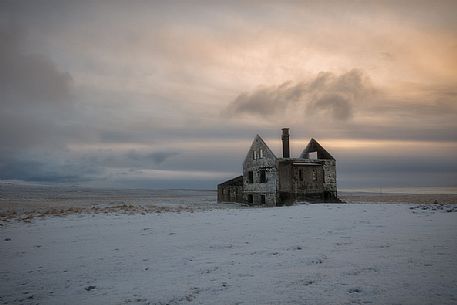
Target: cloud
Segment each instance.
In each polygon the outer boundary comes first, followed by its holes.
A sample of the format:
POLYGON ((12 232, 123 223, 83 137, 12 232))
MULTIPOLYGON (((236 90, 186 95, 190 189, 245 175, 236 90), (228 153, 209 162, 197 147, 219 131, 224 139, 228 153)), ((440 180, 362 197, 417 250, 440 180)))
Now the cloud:
POLYGON ((308 108, 309 114, 312 114, 316 112, 322 111, 330 113, 332 117, 338 119, 342 120, 346 120, 352 117, 352 111, 353 113, 352 105, 348 99, 341 95, 335 94, 327 94, 318 99, 315 103, 310 104, 308 108))
POLYGON ((72 93, 73 87, 73 80, 70 74, 59 69, 55 63, 46 56, 33 51, 29 44, 30 38, 24 28, 11 23, 0 23, 0 90, 0 179, 17 179, 31 181, 55 181, 68 182, 77 181, 85 175, 90 175, 93 171, 82 164, 75 164, 70 161, 62 161, 59 154, 65 153, 65 146, 69 141, 83 137, 81 127, 75 124, 80 113, 75 109, 72 93))
POLYGON ((304 109, 306 116, 325 115, 329 115, 333 118, 339 120, 347 120, 352 117, 354 105, 361 103, 368 97, 374 94, 375 90, 372 85, 368 76, 362 70, 354 69, 340 75, 330 72, 322 72, 318 74, 312 79, 295 83, 291 81, 286 82, 277 86, 262 87, 250 93, 243 93, 237 96, 234 101, 229 104, 228 108, 228 112, 231 116, 238 114, 251 114, 263 116, 283 115, 288 110, 298 110, 302 111, 304 109))
POLYGON ((0 39, 2 43, 0 47, 0 85, 1 102, 3 107, 8 106, 35 107, 45 105, 57 106, 68 100, 69 93, 72 79, 69 73, 59 71, 55 64, 43 55, 30 52, 26 52, 26 34, 24 29, 10 24, 0 27, 0 39))
POLYGON ((60 152, 48 154, 47 156, 16 156, 12 155, 8 156, 4 155, 0 160, 0 180, 16 180, 46 182, 73 182, 71 183, 90 181, 96 179, 106 179, 106 173, 113 174, 112 169, 126 172, 146 170, 159 170, 158 167, 169 159, 180 154, 176 152, 165 152, 163 151, 147 153, 132 151, 126 153, 106 152, 99 151, 91 154, 69 154, 65 157, 60 156, 60 152))
POLYGON ((30 181, 46 183, 56 182, 57 183, 73 183, 77 182, 88 181, 92 179, 91 177, 96 176, 100 174, 100 168, 96 167, 88 167, 87 165, 76 162, 64 162, 62 165, 61 162, 51 162, 48 160, 41 160, 12 156, 10 157, 4 157, 0 159, 0 180, 15 180, 30 181))
MULTIPOLYGON (((88 3, 49 1, 33 2, 1 1, 0 9, 0 176, 29 180, 98 181, 116 180, 120 172, 150 170, 159 176, 166 171, 238 172, 250 140, 257 132, 280 151, 280 127, 291 127, 292 139, 373 140, 416 140, 428 143, 457 140, 456 66, 455 3, 434 5, 424 2, 411 8, 411 4, 349 5, 300 3, 255 4, 159 3, 88 3), (18 26, 8 25, 10 19, 18 26)), ((129 177, 130 185, 146 183, 153 175, 129 177)), ((188 175, 182 179, 176 174, 175 185, 188 186, 194 180, 188 175)), ((370 155, 374 152, 354 147, 352 153, 370 155)), ((426 147, 420 153, 437 158, 426 147)), ((447 154, 455 156, 455 148, 447 148, 447 154)), ((351 171, 343 166, 340 177, 351 171)), ((214 186, 218 178, 208 178, 214 186)), ((346 159, 338 158, 339 164, 344 165, 346 159)), ((378 156, 382 167, 384 159, 382 154, 378 156)), ((408 155, 403 148, 398 155, 408 155)))
POLYGON ((147 156, 147 157, 152 158, 153 161, 157 164, 161 164, 170 158, 175 156, 179 154, 175 152, 155 152, 157 153, 152 153, 147 156))
POLYGON ((56 143, 75 131, 65 127, 66 121, 72 114, 71 92, 72 78, 69 73, 60 71, 53 62, 45 56, 27 51, 27 36, 24 29, 10 24, 1 24, 0 27, 0 77, 0 140, 1 146, 0 151, 21 149, 50 142, 56 143))
POLYGON ((105 156, 98 160, 99 163, 107 165, 111 167, 119 167, 142 168, 154 168, 164 163, 171 158, 178 156, 180 154, 177 152, 167 152, 163 151, 151 152, 145 152, 131 151, 124 154, 117 154, 105 156))

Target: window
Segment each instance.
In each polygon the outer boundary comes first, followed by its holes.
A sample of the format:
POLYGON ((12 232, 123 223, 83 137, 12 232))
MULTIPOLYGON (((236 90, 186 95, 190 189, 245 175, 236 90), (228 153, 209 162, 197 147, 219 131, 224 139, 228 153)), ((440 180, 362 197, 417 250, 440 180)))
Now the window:
POLYGON ((315 152, 310 152, 309 155, 309 159, 316 160, 318 159, 317 152, 317 151, 315 152))
POLYGON ((260 149, 259 152, 259 157, 261 160, 264 156, 264 154, 263 149, 260 149))
POLYGON ((257 151, 253 151, 253 160, 256 160, 257 158, 257 151))
POLYGON ((302 169, 299 169, 299 181, 303 181, 303 173, 302 169))
POLYGON ((250 194, 248 196, 248 203, 253 203, 253 196, 254 195, 250 194))
POLYGON ((265 183, 267 182, 266 175, 266 170, 260 170, 260 183, 265 183))
POLYGON ((265 195, 261 195, 261 204, 264 205, 266 204, 266 196, 265 195))
POLYGON ((253 171, 249 171, 248 174, 248 183, 252 183, 254 182, 254 178, 253 171))
POLYGON ((317 181, 317 177, 316 170, 313 169, 312 175, 313 177, 313 181, 317 181))

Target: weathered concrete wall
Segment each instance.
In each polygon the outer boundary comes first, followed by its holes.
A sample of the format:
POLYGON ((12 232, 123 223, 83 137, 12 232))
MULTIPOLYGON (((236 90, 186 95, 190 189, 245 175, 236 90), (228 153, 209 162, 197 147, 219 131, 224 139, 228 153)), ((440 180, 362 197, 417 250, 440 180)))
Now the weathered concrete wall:
POLYGON ((296 193, 311 194, 321 194, 324 190, 323 184, 324 178, 324 172, 322 166, 293 166, 293 176, 294 188, 296 193), (302 171, 301 180, 299 172, 302 171))
POLYGON ((318 161, 322 162, 324 166, 324 191, 326 199, 337 199, 337 191, 336 168, 336 162, 333 156, 322 147, 315 139, 311 139, 309 143, 305 149, 300 156, 300 158, 308 159, 311 153, 316 152, 317 154, 318 161))
POLYGON ((243 164, 243 178, 244 198, 245 202, 251 203, 250 200, 250 195, 252 195, 252 204, 257 205, 264 204, 268 206, 274 206, 276 205, 278 178, 276 164, 276 157, 261 138, 261 137, 257 135, 250 148, 243 164), (261 171, 265 171, 265 182, 261 182, 261 171), (249 173, 251 170, 253 174, 253 180, 250 184, 249 177, 249 173), (265 202, 262 202, 262 195, 264 196, 265 202))
POLYGON ((330 193, 333 197, 337 198, 337 187, 336 166, 336 161, 334 160, 321 160, 324 164, 323 168, 324 170, 324 190, 330 193))
POLYGON ((316 198, 323 199, 324 185, 323 187, 324 175, 323 167, 321 164, 311 165, 298 165, 293 163, 297 161, 293 159, 289 160, 286 159, 278 161, 279 191, 279 201, 284 204, 292 203, 297 200, 304 200, 310 198, 316 198))
POLYGON ((244 201, 243 196, 243 187, 241 186, 228 186, 218 185, 218 189, 217 200, 219 202, 232 202, 241 203, 244 201))
POLYGON ((292 169, 292 161, 282 160, 278 162, 278 166, 277 164, 279 181, 278 188, 279 192, 293 192, 293 184, 291 180, 293 176, 292 169))

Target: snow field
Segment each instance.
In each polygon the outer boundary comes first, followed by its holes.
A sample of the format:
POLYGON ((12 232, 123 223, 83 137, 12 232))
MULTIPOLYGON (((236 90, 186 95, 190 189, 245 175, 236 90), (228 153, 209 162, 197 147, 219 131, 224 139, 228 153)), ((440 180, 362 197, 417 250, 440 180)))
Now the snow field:
POLYGON ((410 209, 411 205, 399 204, 321 204, 272 208, 226 209, 188 213, 169 213, 138 215, 73 215, 65 217, 53 217, 34 221, 30 224, 15 222, 0 228, 0 303, 9 304, 350 304, 457 304, 457 213, 410 209))

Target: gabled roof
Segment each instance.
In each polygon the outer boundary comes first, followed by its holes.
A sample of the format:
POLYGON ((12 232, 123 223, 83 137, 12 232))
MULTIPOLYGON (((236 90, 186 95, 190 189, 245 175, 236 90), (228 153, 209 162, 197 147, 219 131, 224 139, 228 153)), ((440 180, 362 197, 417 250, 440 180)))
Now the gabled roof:
POLYGON ((232 179, 231 179, 219 184, 218 186, 242 186, 243 184, 243 176, 239 176, 232 179))
POLYGON ((248 159, 252 158, 251 155, 251 154, 253 147, 258 146, 263 146, 264 150, 264 155, 266 158, 267 160, 268 156, 270 156, 270 160, 276 160, 277 158, 262 138, 257 134, 252 143, 244 160, 243 165, 244 167, 244 165, 248 159))
POLYGON ((320 159, 326 159, 335 160, 333 156, 329 153, 313 138, 312 138, 300 156, 300 158, 309 159, 309 155, 310 153, 317 152, 317 158, 320 159))

